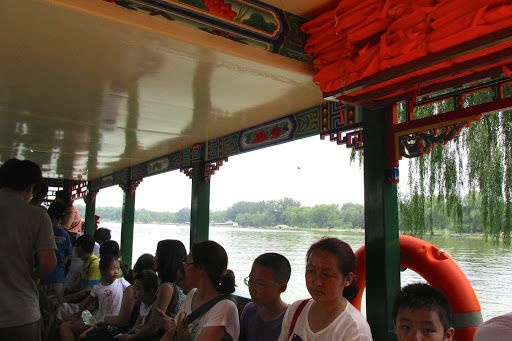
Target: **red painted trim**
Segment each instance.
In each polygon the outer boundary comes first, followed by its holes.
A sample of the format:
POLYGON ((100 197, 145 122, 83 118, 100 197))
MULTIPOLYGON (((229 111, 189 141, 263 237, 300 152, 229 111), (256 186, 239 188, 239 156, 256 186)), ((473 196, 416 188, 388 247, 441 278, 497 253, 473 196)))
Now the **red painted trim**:
POLYGON ((395 135, 410 130, 423 131, 429 129, 422 129, 425 127, 435 125, 439 127, 447 125, 449 121, 458 120, 462 120, 466 118, 471 119, 473 122, 475 116, 480 116, 477 119, 484 115, 490 114, 511 109, 512 109, 512 97, 503 99, 456 110, 449 112, 428 117, 394 125, 391 130, 395 135))

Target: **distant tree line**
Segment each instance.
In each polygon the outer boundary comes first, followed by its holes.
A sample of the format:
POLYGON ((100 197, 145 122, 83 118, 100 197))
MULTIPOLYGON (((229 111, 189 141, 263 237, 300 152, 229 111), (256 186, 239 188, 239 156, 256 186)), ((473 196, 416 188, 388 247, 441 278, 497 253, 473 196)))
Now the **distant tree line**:
MULTIPOLYGON (((316 205, 312 207, 301 206, 300 202, 290 198, 285 198, 278 200, 252 202, 244 201, 238 202, 223 211, 210 211, 210 221, 218 223, 230 220, 238 222, 240 226, 249 227, 267 227, 281 225, 304 228, 336 228, 345 229, 364 228, 364 209, 363 205, 351 203, 344 204, 340 209, 338 205, 330 204, 316 205)), ((462 224, 454 220, 453 216, 447 212, 446 206, 439 197, 433 197, 418 198, 418 194, 406 198, 401 197, 399 201, 400 219, 400 230, 409 233, 418 235, 439 233, 446 229, 456 232, 465 233, 484 233, 484 227, 480 211, 481 201, 481 195, 477 192, 472 192, 463 198, 462 203, 463 217, 462 224), (431 202, 432 208, 428 205, 423 206, 423 210, 418 210, 413 200, 431 202)), ((176 212, 156 212, 145 209, 138 209, 135 213, 135 222, 144 223, 182 224, 190 221, 190 208, 184 208, 176 212)), ((96 214, 100 216, 100 222, 121 222, 122 209, 118 207, 96 207, 96 214)), ((85 217, 85 206, 77 206, 81 216, 85 217)))
MULTIPOLYGON (((184 208, 174 213, 168 212, 160 212, 150 211, 146 209, 137 209, 135 212, 135 222, 142 223, 148 224, 153 223, 170 223, 181 224, 190 221, 190 208, 184 208)), ((100 222, 120 222, 122 219, 122 207, 96 207, 95 212, 96 215, 100 216, 100 222)), ((76 205, 77 208, 82 218, 85 218, 85 206, 81 205, 76 205)))
MULTIPOLYGON (((278 200, 252 202, 244 201, 238 202, 223 211, 210 211, 210 222, 225 222, 229 220, 237 222, 241 226, 250 227, 267 227, 279 225, 285 225, 303 228, 341 228, 345 229, 364 228, 364 210, 363 205, 351 203, 344 204, 341 208, 334 204, 325 204, 308 207, 301 206, 300 202, 290 198, 285 198, 278 200)), ((184 208, 176 212, 156 212, 145 209, 139 209, 135 211, 135 221, 141 223, 168 223, 181 224, 190 221, 190 208, 184 208)), ((100 222, 121 221, 122 209, 118 207, 96 207, 96 215, 100 216, 100 222)), ((77 206, 81 216, 85 217, 85 206, 77 206)))

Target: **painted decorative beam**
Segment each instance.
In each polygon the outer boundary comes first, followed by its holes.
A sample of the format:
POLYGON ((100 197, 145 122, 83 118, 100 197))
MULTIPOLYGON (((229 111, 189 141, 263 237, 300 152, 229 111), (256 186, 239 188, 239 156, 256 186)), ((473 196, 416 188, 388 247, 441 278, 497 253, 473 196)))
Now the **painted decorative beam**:
POLYGON ((193 27, 208 33, 291 58, 303 61, 309 60, 303 49, 305 44, 306 36, 300 29, 301 25, 308 20, 255 0, 223 0, 217 1, 207 0, 104 0, 129 9, 152 16, 157 16, 189 26, 193 27))
POLYGON ((191 177, 192 165, 197 162, 204 162, 206 166, 204 173, 206 182, 212 174, 207 173, 221 166, 220 161, 225 162, 231 156, 296 140, 317 135, 323 138, 327 136, 341 144, 346 144, 347 148, 361 149, 362 145, 362 115, 360 108, 342 103, 327 102, 322 105, 315 106, 257 126, 207 141, 203 143, 198 143, 179 151, 171 153, 100 178, 90 181, 92 190, 97 190, 122 183, 128 179, 132 181, 174 170, 180 170, 191 177))
POLYGON ((329 136, 330 141, 335 142, 339 145, 345 144, 349 148, 360 150, 363 148, 362 116, 361 112, 361 108, 350 104, 331 101, 327 103, 331 110, 323 109, 322 112, 322 131, 320 135, 321 139, 325 139, 326 136, 329 136))
MULTIPOLYGON (((80 199, 85 197, 87 192, 87 188, 88 182, 80 180, 55 179, 52 178, 44 178, 43 181, 48 187, 61 188, 70 190, 71 194, 72 200, 80 199)), ((49 190, 47 197, 50 201, 54 198, 56 190, 49 190)))
POLYGON ((393 161, 399 160, 403 157, 411 158, 420 156, 429 153, 436 144, 445 144, 449 141, 458 136, 463 127, 468 127, 470 123, 478 120, 484 115, 512 109, 512 98, 506 98, 486 103, 472 106, 428 117, 394 125, 391 130, 394 138, 394 147, 395 153, 393 161))

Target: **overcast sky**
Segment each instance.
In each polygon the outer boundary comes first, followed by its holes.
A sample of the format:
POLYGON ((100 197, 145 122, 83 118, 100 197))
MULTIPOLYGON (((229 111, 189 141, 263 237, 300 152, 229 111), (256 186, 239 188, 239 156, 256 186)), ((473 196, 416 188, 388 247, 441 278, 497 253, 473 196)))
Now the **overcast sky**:
MULTIPOLYGON (((231 157, 210 179, 210 210, 224 210, 238 201, 278 200, 285 197, 289 197, 299 201, 304 206, 313 206, 319 204, 337 204, 341 207, 345 202, 364 203, 363 182, 363 170, 357 163, 349 164, 350 150, 343 145, 338 146, 335 142, 331 142, 327 139, 321 140, 319 136, 312 137, 231 157)), ((145 178, 136 191, 136 209, 144 208, 154 211, 166 211, 175 212, 185 207, 190 207, 191 195, 191 180, 178 170, 145 178)), ((115 206, 122 206, 122 191, 117 185, 100 191, 96 200, 96 207, 115 206)))

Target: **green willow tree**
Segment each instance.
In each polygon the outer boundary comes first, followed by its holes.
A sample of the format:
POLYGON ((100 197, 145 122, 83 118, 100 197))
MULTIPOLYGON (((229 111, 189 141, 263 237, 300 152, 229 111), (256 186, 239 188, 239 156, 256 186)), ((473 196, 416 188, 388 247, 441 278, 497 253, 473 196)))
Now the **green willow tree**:
MULTIPOLYGON (((503 112, 485 116, 477 122, 472 122, 468 128, 463 128, 460 135, 445 145, 436 145, 429 154, 413 159, 409 163, 409 179, 405 193, 399 196, 399 211, 402 229, 408 233, 420 236, 427 232, 433 233, 433 215, 436 208, 442 207, 453 220, 459 231, 463 231, 463 199, 469 192, 474 199, 475 193, 479 195, 481 218, 486 241, 490 236, 493 242, 499 242, 502 236, 505 245, 511 244, 512 189, 512 112, 503 112)), ((414 109, 415 119, 453 110, 453 102, 449 100, 414 109)), ((492 101, 492 93, 489 89, 463 97, 465 105, 470 106, 492 101)), ((404 106, 399 106, 399 120, 405 118, 404 106)))

